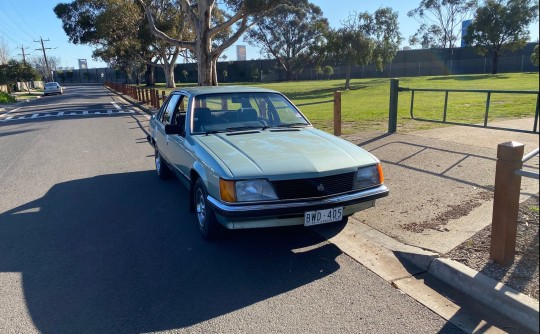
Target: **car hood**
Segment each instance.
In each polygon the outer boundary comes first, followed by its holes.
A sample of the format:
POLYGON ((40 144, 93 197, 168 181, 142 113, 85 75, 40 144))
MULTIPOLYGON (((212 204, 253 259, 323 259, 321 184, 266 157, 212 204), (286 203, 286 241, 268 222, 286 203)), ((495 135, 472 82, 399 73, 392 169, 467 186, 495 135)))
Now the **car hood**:
POLYGON ((359 166, 367 165, 379 162, 375 157, 352 143, 313 128, 303 128, 305 129, 266 130, 258 132, 232 133, 222 133, 196 137, 197 141, 225 165, 234 178, 267 177, 272 180, 279 175, 279 179, 290 179, 297 178, 299 173, 304 177, 323 176, 333 174, 337 171, 345 172, 354 171, 359 166))

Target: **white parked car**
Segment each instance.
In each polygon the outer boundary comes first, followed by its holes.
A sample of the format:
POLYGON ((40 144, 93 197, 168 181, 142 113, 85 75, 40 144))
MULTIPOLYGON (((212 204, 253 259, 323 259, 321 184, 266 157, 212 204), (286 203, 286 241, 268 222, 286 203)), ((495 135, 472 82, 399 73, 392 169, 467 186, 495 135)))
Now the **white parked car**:
POLYGON ((53 94, 63 94, 63 87, 57 82, 47 82, 46 84, 45 82, 44 92, 44 96, 50 95, 53 94))

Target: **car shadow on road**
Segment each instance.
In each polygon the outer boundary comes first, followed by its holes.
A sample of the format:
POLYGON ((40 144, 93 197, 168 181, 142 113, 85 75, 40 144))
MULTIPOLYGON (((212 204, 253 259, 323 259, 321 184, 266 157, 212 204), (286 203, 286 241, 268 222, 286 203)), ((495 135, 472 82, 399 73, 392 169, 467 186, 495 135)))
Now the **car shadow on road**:
POLYGON ((26 306, 36 328, 43 333, 72 333, 147 332, 187 327, 240 309, 305 285, 329 275, 340 268, 335 259, 341 253, 336 246, 326 243, 316 234, 297 229, 278 229, 251 231, 237 234, 215 243, 206 242, 199 236, 193 215, 188 212, 188 192, 181 188, 179 181, 158 182, 153 170, 100 176, 60 183, 52 187, 43 197, 0 214, 0 272, 22 272, 23 289, 26 306))

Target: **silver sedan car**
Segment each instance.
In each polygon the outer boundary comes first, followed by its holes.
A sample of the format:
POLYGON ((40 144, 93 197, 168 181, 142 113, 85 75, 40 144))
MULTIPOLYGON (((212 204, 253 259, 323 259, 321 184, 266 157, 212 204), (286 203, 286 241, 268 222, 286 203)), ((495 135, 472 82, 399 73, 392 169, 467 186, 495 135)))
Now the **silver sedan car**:
POLYGON ((44 88, 44 96, 55 94, 63 94, 63 87, 57 82, 46 82, 44 88))
POLYGON ((200 231, 204 238, 212 239, 219 235, 221 229, 237 229, 294 225, 310 226, 329 223, 344 224, 353 213, 375 206, 375 200, 388 195, 380 161, 370 153, 349 142, 314 128, 304 115, 282 94, 268 89, 230 86, 226 87, 196 87, 173 91, 158 113, 150 119, 148 140, 155 147, 155 162, 157 174, 161 179, 174 173, 190 191, 190 209, 195 212, 200 231))

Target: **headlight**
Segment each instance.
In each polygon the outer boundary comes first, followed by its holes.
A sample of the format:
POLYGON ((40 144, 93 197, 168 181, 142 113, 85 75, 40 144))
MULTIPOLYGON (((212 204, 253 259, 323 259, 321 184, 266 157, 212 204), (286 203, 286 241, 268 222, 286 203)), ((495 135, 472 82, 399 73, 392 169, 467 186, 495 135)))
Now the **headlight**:
POLYGON ((361 189, 370 187, 378 185, 384 183, 384 178, 381 164, 375 164, 377 165, 368 166, 359 168, 356 174, 355 185, 355 189, 361 189))
POLYGON ((221 178, 220 183, 220 191, 221 199, 227 202, 244 202, 257 201, 274 200, 278 199, 273 188, 269 182, 264 179, 236 181, 222 180, 221 178))

